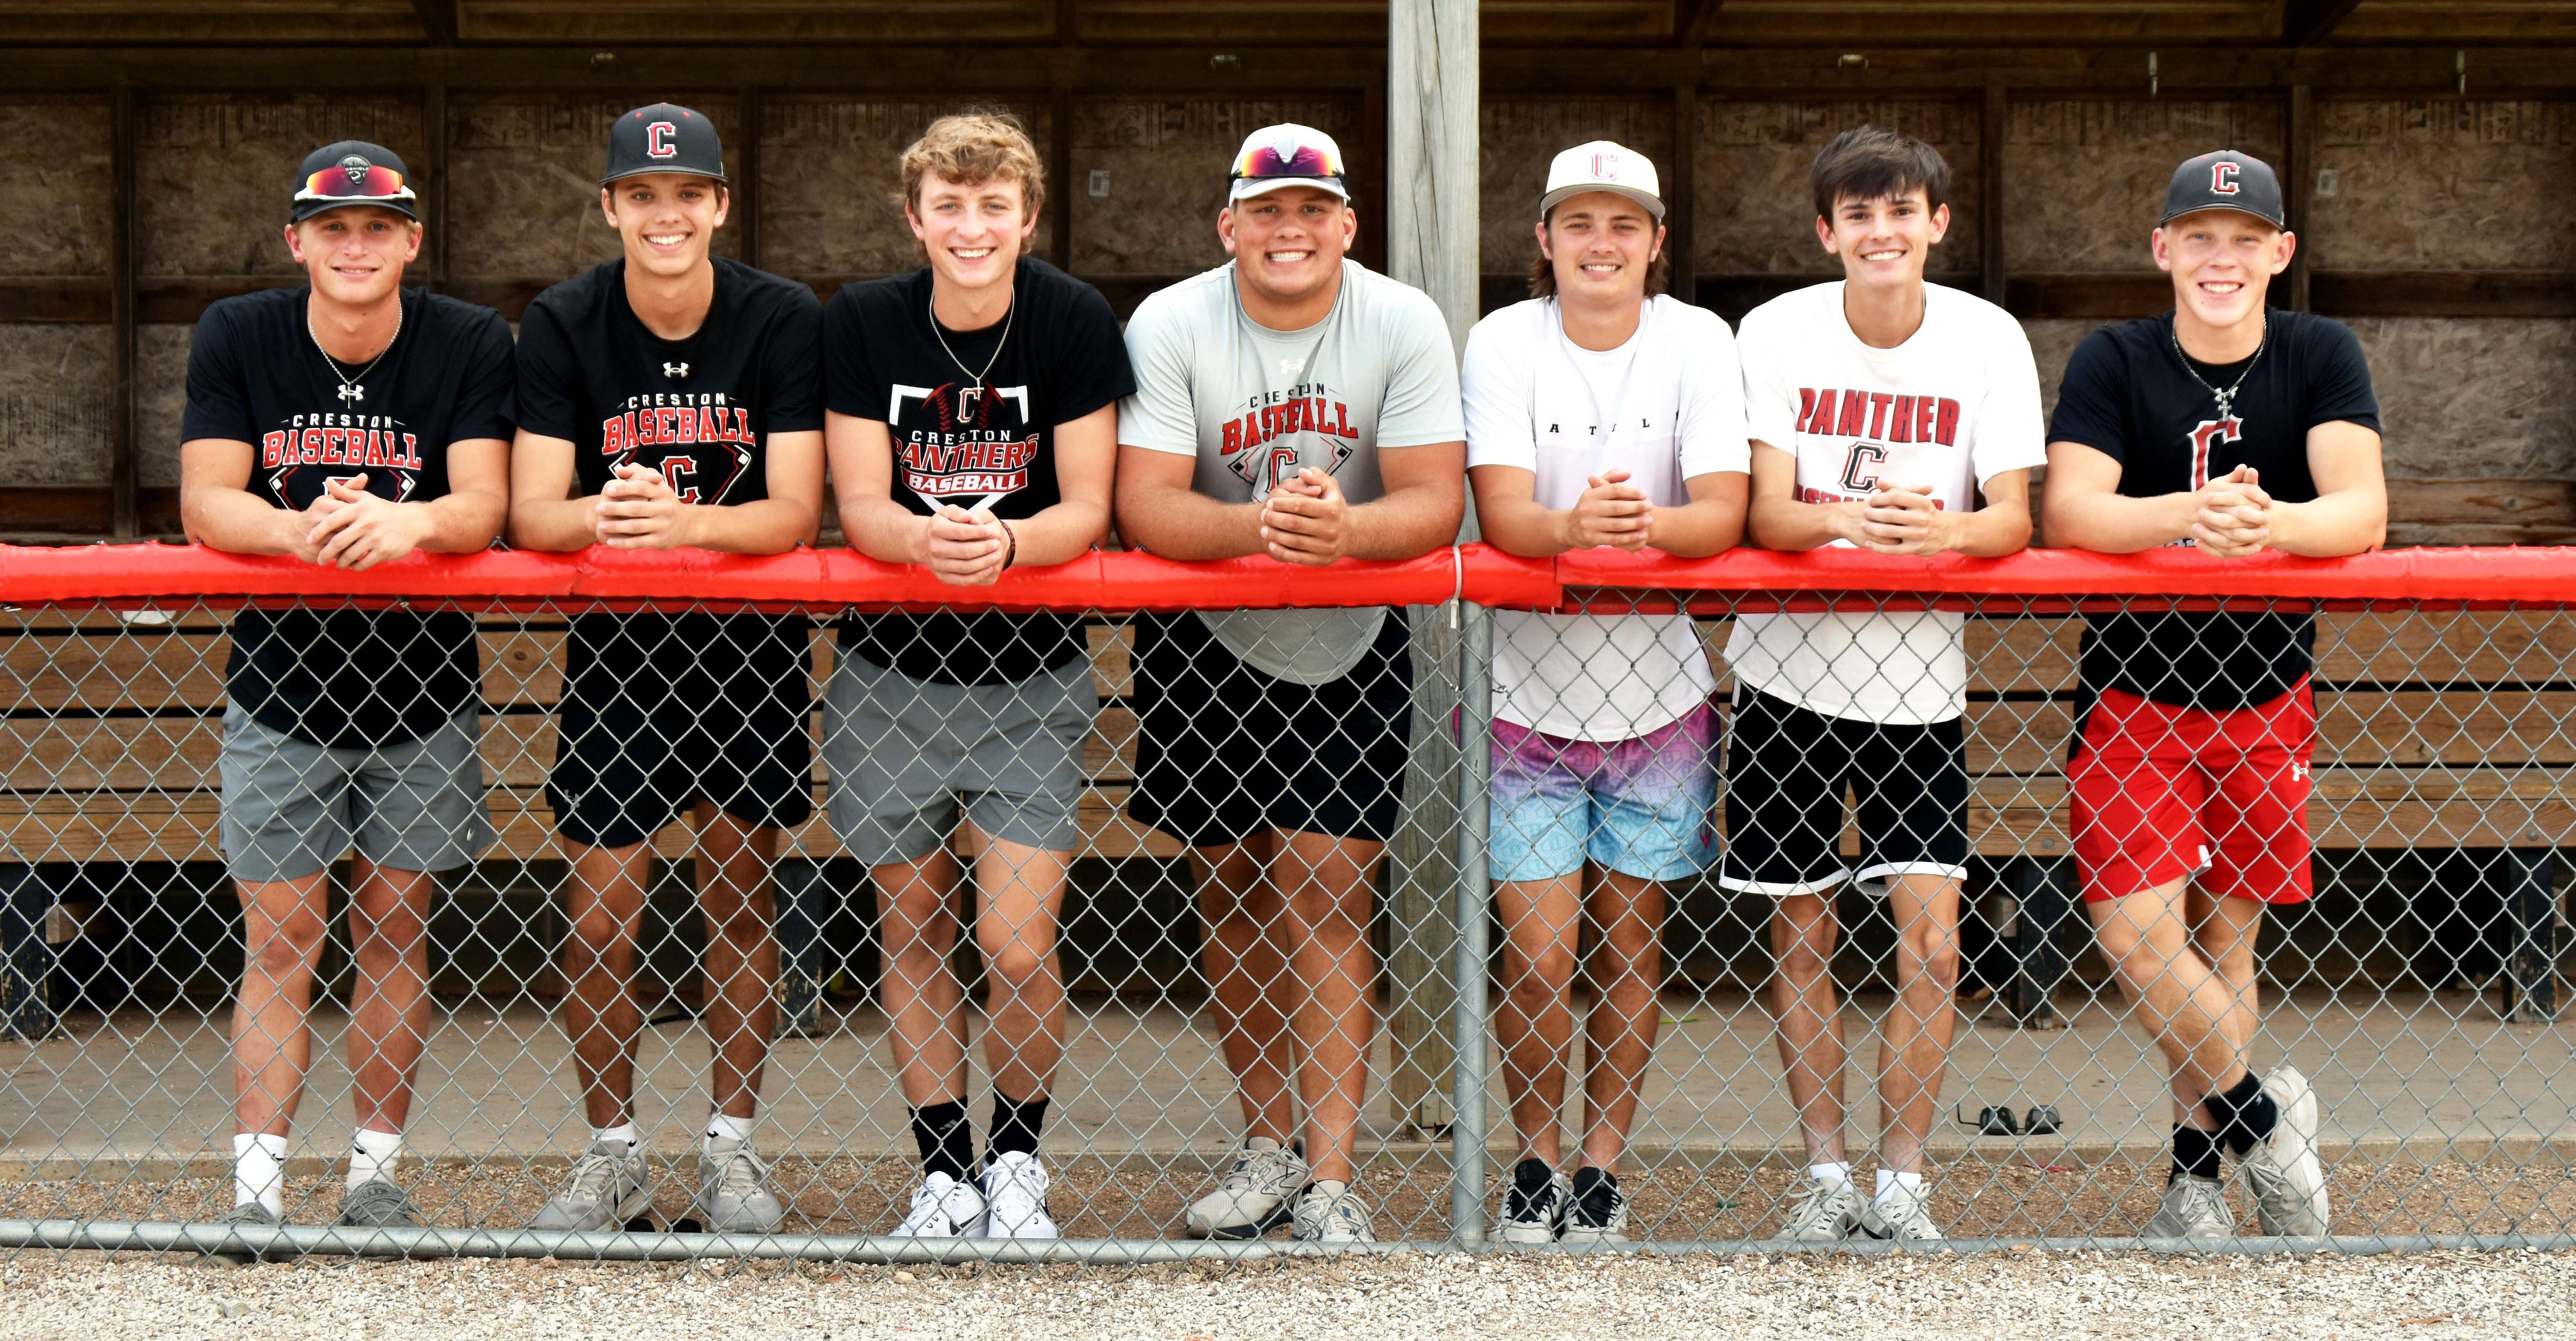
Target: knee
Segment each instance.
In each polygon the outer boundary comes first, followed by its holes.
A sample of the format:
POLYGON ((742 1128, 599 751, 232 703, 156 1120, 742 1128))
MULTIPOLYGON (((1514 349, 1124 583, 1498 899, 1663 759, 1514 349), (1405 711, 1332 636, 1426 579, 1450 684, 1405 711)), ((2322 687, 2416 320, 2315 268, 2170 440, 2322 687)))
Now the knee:
POLYGON ((1961 972, 1961 959, 1956 938, 1945 933, 1927 937, 1908 938, 1914 942, 1908 948, 1925 978, 1944 992, 1955 991, 1961 972))
POLYGON ((990 973, 1009 991, 1019 992, 1050 978, 1055 955, 1054 938, 1049 930, 1033 927, 1005 927, 980 933, 978 939, 990 973))
POLYGON ((1507 987, 1514 996, 1551 998, 1569 989, 1577 970, 1577 959, 1572 949, 1552 940, 1543 945, 1522 947, 1518 957, 1525 967, 1507 987))
POLYGON ((275 980, 283 980, 308 973, 317 959, 326 934, 324 923, 319 915, 301 911, 272 925, 249 946, 249 961, 262 976, 275 980))
POLYGON ((1823 980, 1828 976, 1834 943, 1828 938, 1800 937, 1780 947, 1777 954, 1777 971, 1780 977, 1795 985, 1806 986, 1823 980))

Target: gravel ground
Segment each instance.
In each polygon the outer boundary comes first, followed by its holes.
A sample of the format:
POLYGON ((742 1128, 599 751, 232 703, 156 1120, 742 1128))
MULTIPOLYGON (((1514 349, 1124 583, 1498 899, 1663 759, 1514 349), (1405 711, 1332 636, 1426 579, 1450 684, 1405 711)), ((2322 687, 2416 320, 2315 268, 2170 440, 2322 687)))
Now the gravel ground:
POLYGON ((908 1268, 768 1264, 724 1269, 575 1267, 546 1262, 333 1263, 214 1269, 149 1260, 27 1254, 0 1266, 0 1337, 69 1341, 326 1337, 333 1341, 455 1341, 458 1337, 684 1339, 1069 1338, 1085 1341, 1271 1341, 1493 1337, 1636 1341, 1683 1337, 2041 1341, 2103 1337, 2357 1338, 2562 1337, 2576 1331, 2576 1255, 2519 1251, 2368 1258, 2184 1257, 2030 1251, 1979 1256, 1911 1255, 1888 1258, 1566 1258, 1435 1256, 1078 1270, 1067 1267, 908 1268))
MULTIPOLYGON (((2499 1152, 2479 1161, 2352 1156, 2330 1167, 2336 1234, 2445 1235, 2576 1232, 2576 1169, 2551 1159, 2522 1164, 2499 1152)), ((2154 1213, 2164 1180, 2164 1164, 2118 1156, 2092 1161, 2034 1145, 2019 1156, 1957 1160, 1933 1168, 1933 1212, 1953 1236, 2030 1239, 2130 1235, 2154 1213)), ((1638 1170, 1622 1180, 1632 1197, 1633 1239, 1759 1239, 1776 1232, 1797 1172, 1716 1155, 1638 1170)), ((1187 1201, 1204 1192, 1205 1174, 1138 1158, 1114 1167, 1078 1158, 1057 1167, 1051 1205, 1068 1236, 1154 1237, 1175 1231, 1187 1201)), ((880 1233, 901 1218, 916 1172, 906 1160, 788 1160, 775 1165, 773 1183, 792 1204, 790 1228, 840 1234, 880 1233)), ((231 1206, 229 1178, 182 1178, 105 1187, 72 1181, 0 1182, 0 1216, 167 1221, 211 1218, 231 1206)), ((403 1176, 432 1225, 514 1227, 529 1223, 563 1169, 497 1160, 414 1165, 403 1176)), ((1373 1158, 1361 1173, 1383 1239, 1444 1240, 1449 1236, 1447 1168, 1443 1157, 1373 1158)), ((339 1178, 289 1178, 289 1219, 298 1224, 326 1224, 337 1214, 339 1178)), ((661 1169, 658 1212, 665 1225, 688 1214, 695 1162, 684 1160, 661 1169)), ((2250 1205, 2238 1186, 2230 1201, 2250 1219, 2250 1205)))

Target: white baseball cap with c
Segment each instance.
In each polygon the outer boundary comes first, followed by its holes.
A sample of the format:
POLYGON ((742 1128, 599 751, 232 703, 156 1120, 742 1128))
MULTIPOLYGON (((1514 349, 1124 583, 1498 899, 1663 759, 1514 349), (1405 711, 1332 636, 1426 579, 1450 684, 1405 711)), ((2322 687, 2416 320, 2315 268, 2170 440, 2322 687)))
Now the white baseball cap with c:
POLYGON ((1626 195, 1645 207, 1659 222, 1665 214, 1657 171, 1650 159, 1609 140, 1598 140, 1561 151, 1552 162, 1540 208, 1540 219, 1567 198, 1592 191, 1611 191, 1626 195))

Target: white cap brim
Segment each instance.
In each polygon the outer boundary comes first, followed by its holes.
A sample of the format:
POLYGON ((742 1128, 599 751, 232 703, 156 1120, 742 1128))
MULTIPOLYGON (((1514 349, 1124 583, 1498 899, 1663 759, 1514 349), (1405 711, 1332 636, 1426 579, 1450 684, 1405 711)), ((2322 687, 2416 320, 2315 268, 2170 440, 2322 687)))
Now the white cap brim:
POLYGON ((1597 192, 1610 192, 1626 196, 1643 206, 1659 221, 1666 216, 1666 206, 1659 197, 1635 188, 1611 183, 1583 182, 1558 188, 1545 194, 1540 203, 1540 218, 1543 222, 1550 212, 1563 201, 1579 195, 1597 192))
POLYGON ((1326 191, 1345 201, 1351 199, 1348 190, 1342 183, 1326 178, 1304 177, 1284 177, 1280 178, 1237 178, 1232 183, 1229 195, 1229 203, 1293 187, 1310 187, 1326 191))

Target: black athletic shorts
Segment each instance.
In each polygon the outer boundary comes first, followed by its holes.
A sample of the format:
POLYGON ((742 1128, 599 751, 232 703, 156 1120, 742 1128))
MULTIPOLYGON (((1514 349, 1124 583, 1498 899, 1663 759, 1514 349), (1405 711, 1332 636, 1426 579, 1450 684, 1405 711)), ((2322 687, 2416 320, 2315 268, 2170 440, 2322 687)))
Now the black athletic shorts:
POLYGON ((1965 877, 1967 784, 1962 719, 1928 724, 1886 724, 1826 716, 1749 688, 1739 688, 1723 754, 1728 832, 1718 878, 1725 888, 1781 896, 1822 892, 1848 880, 1883 894, 1883 878, 1901 873, 1965 877), (1855 864, 1841 855, 1846 791, 1856 797, 1860 856, 1855 864))
POLYGON ((1138 616, 1135 698, 1140 724, 1136 788, 1128 806, 1130 817, 1194 847, 1227 844, 1268 829, 1384 842, 1398 825, 1402 780, 1410 746, 1411 672, 1406 625, 1400 613, 1390 613, 1374 643, 1344 678, 1316 687, 1279 679, 1241 662, 1194 613, 1138 616))
POLYGON ((812 815, 810 620, 804 616, 594 613, 574 616, 568 646, 568 674, 560 712, 561 738, 545 792, 564 835, 586 845, 618 847, 646 840, 703 797, 746 824, 791 828, 812 815))

